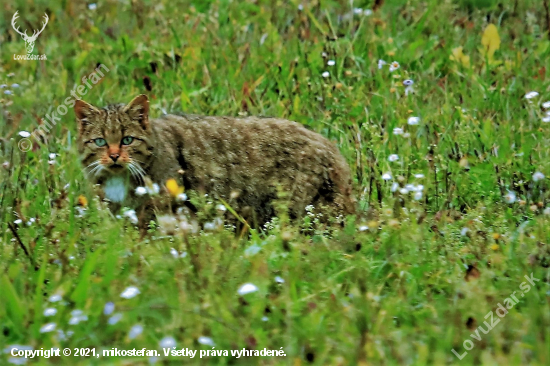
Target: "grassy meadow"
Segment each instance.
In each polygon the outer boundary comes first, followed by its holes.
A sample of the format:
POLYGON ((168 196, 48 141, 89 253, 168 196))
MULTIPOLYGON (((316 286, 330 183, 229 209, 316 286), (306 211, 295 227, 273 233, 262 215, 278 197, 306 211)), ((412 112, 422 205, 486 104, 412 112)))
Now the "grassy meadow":
MULTIPOLYGON (((180 365, 549 365, 550 357, 550 104, 550 18, 548 0, 495 1, 407 0, 299 0, 83 1, 7 0, 0 5, 0 365, 180 365), (152 117, 172 112, 224 115, 267 115, 296 120, 334 141, 351 166, 360 214, 346 219, 345 227, 327 228, 312 213, 299 222, 289 222, 281 200, 279 216, 263 229, 234 232, 233 227, 167 236, 157 227, 141 238, 129 215, 113 217, 83 174, 76 147, 77 127, 71 107, 50 130, 21 152, 20 141, 45 123, 47 115, 57 111, 100 63, 110 70, 82 98, 94 105, 127 102, 142 92, 150 96, 152 117), (22 349, 93 349, 156 349, 161 356, 63 357, 24 359, 10 354, 14 345, 22 349), (162 347, 197 350, 285 350, 280 357, 164 356, 162 347), (46 12, 50 21, 37 39, 32 53, 47 56, 46 61, 14 60, 14 55, 25 55, 25 44, 10 24, 16 10, 20 29, 38 29, 46 12)), ((204 220, 233 213, 217 209, 216 198, 187 194, 197 202, 204 220)))

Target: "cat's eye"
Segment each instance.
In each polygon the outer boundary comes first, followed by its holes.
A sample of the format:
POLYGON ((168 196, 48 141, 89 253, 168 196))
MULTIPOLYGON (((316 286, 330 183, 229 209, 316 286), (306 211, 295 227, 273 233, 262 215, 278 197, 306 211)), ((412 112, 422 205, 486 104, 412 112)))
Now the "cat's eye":
POLYGON ((102 147, 106 145, 107 144, 105 139, 101 138, 98 138, 94 140, 95 144, 99 147, 102 147))
POLYGON ((131 136, 127 136, 122 139, 122 144, 125 145, 129 145, 133 142, 134 138, 131 136))

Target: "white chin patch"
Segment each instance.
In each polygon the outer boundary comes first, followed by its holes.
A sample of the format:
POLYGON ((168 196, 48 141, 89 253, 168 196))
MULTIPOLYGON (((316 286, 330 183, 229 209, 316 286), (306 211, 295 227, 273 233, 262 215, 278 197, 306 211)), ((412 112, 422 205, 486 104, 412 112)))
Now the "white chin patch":
POLYGON ((124 178, 119 176, 115 176, 108 178, 103 187, 106 197, 112 202, 118 203, 122 203, 125 199, 127 195, 127 189, 124 178))

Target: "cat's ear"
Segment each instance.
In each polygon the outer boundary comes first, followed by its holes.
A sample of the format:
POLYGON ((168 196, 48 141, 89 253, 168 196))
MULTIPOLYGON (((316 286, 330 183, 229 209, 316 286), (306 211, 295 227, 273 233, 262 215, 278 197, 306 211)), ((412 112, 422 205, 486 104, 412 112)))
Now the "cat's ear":
POLYGON ((130 103, 124 107, 124 111, 133 119, 138 121, 144 130, 148 129, 149 125, 148 110, 149 112, 149 102, 147 96, 142 94, 133 99, 130 103))
POLYGON ((99 113, 98 109, 90 104, 82 100, 77 99, 74 105, 74 109, 75 115, 79 124, 79 131, 82 132, 82 129, 85 124, 89 124, 89 118, 94 115, 99 113))

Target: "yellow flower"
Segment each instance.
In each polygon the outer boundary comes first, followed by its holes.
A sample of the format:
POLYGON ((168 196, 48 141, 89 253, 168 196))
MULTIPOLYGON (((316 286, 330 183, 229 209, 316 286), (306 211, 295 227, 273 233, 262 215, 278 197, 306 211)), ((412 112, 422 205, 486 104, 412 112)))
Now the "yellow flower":
POLYGON ((77 204, 80 206, 85 207, 89 206, 88 205, 88 201, 87 199, 84 195, 80 195, 78 198, 77 204))
POLYGON ((493 244, 489 247, 494 251, 497 251, 499 249, 499 245, 495 244, 493 244))
POLYGON ((493 59, 493 56, 496 50, 500 48, 501 41, 499 36, 497 27, 493 24, 488 24, 483 33, 481 43, 482 43, 481 52, 483 56, 487 56, 490 63, 493 59))
POLYGON ((469 68, 470 66, 470 57, 464 54, 463 51, 463 47, 459 47, 452 49, 452 53, 450 57, 450 59, 454 61, 462 64, 465 68, 469 68))
POLYGON ((184 192, 184 186, 180 187, 175 179, 168 179, 166 183, 166 187, 168 191, 173 197, 177 197, 180 194, 184 192))

